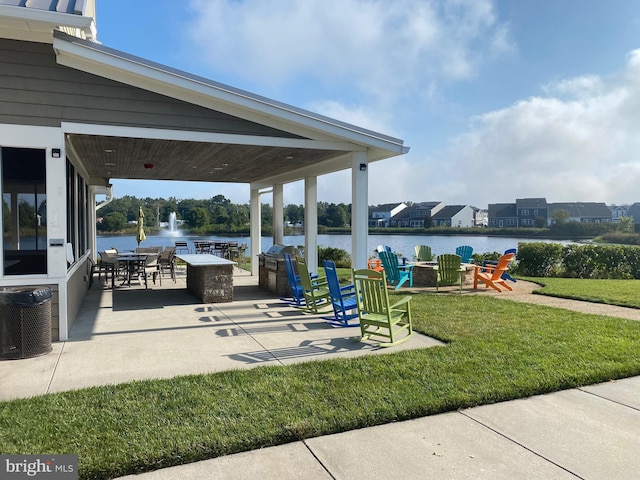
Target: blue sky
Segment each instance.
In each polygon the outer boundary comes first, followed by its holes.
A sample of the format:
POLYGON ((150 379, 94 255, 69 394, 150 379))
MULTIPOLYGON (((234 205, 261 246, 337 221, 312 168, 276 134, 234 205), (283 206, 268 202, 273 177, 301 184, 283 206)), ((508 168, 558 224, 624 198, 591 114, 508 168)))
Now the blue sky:
MULTIPOLYGON (((619 205, 640 200, 640 2, 633 0, 330 0, 97 0, 98 38, 104 45, 405 140, 409 154, 370 165, 369 204, 403 201, 442 201, 448 204, 469 204, 480 207, 527 197, 546 197, 549 202, 598 201, 619 205)), ((248 203, 249 187, 242 185, 114 180, 115 194, 157 197, 208 198, 221 194, 237 203, 248 203)), ((318 200, 350 204, 350 175, 346 171, 318 178, 318 200)), ((285 203, 303 204, 303 184, 284 185, 285 203)))

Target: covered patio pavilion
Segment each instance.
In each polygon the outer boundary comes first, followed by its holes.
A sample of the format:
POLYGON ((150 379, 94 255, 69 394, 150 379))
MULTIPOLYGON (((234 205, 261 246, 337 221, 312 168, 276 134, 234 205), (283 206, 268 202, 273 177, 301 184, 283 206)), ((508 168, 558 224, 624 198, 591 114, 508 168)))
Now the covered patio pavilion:
MULTIPOLYGON (((95 6, 93 0, 60 2, 27 3, 11 0, 0 0, 0 92, 3 96, 3 110, 0 114, 0 156, 16 165, 25 156, 42 158, 44 183, 34 195, 45 195, 46 245, 36 248, 42 261, 37 267, 9 270, 8 264, 29 254, 19 240, 17 208, 12 209, 12 236, 3 238, 5 255, 0 264, 0 286, 50 286, 54 291, 54 340, 66 340, 88 288, 87 274, 96 255, 95 198, 112 197, 111 179, 168 180, 244 183, 249 187, 251 208, 251 252, 260 252, 260 194, 267 190, 273 193, 274 243, 282 243, 284 226, 283 205, 283 185, 303 179, 305 190, 305 252, 317 252, 317 176, 347 169, 352 171, 352 265, 362 267, 367 261, 368 164, 408 152, 401 140, 323 116, 99 45, 95 25, 95 6)), ((14 208, 21 192, 10 188, 10 181, 4 178, 3 195, 14 208)), ((312 271, 318 267, 315 254, 306 259, 312 271)), ((258 265, 253 261, 252 274, 257 275, 258 265)))

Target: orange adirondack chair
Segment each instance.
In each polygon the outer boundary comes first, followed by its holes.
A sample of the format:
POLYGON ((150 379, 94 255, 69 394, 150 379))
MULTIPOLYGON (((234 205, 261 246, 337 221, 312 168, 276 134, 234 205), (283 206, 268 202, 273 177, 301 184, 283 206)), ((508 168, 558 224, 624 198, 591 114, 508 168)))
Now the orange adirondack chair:
POLYGON ((474 266, 475 270, 474 281, 474 289, 477 289, 478 284, 478 280, 482 281, 488 289, 490 287, 500 292, 502 291, 500 287, 502 287, 510 291, 514 290, 501 278, 503 274, 508 268, 515 255, 512 253, 502 255, 495 266, 493 265, 479 266, 481 265, 474 266))

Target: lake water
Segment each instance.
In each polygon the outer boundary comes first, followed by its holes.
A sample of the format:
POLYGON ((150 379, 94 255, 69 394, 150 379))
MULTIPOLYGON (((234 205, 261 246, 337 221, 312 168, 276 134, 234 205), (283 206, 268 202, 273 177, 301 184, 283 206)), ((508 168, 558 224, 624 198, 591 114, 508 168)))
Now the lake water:
MULTIPOLYGON (((445 253, 453 253, 456 247, 462 245, 469 245, 473 248, 475 253, 496 252, 501 253, 510 248, 517 248, 519 242, 546 242, 567 244, 576 242, 569 240, 555 240, 503 237, 440 235, 368 235, 368 252, 370 257, 378 245, 388 245, 392 250, 410 259, 414 258, 414 246, 421 244, 430 246, 434 255, 445 253)), ((149 235, 140 246, 173 246, 176 240, 186 240, 192 249, 194 241, 236 241, 240 244, 245 243, 249 246, 251 241, 248 236, 242 237, 220 236, 188 236, 177 234, 149 235)), ((116 248, 120 251, 132 250, 137 247, 134 234, 124 236, 97 236, 97 250, 101 251, 110 248, 116 248)), ((322 247, 332 247, 341 249, 351 252, 351 235, 318 235, 318 245, 322 247)), ((304 236, 300 235, 284 236, 284 243, 289 245, 298 246, 304 245, 304 236)), ((268 250, 273 244, 272 237, 262 237, 261 245, 263 252, 268 250)), ((247 249, 247 255, 252 253, 247 249)))

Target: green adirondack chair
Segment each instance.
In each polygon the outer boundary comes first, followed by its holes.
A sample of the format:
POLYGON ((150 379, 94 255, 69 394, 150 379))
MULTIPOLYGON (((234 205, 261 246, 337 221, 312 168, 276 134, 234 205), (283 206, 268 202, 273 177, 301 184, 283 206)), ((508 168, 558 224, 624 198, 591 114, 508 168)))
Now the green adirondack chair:
POLYGON ((415 245, 415 254, 418 261, 433 261, 433 256, 432 251, 430 246, 424 245, 415 245))
POLYGON ((384 340, 379 344, 385 347, 399 344, 407 340, 413 333, 410 304, 411 296, 406 296, 391 305, 388 290, 386 286, 387 279, 384 271, 379 272, 367 269, 357 270, 353 269, 353 275, 362 340, 380 338, 384 340))
POLYGON ((466 269, 461 264, 461 258, 459 255, 451 254, 442 254, 437 257, 438 266, 434 267, 437 275, 436 282, 436 289, 437 293, 439 285, 452 285, 460 283, 460 292, 462 292, 462 276, 466 269))
POLYGON ((409 281, 409 287, 413 286, 413 265, 410 264, 406 265, 400 265, 398 256, 391 252, 383 251, 378 253, 379 258, 381 259, 384 270, 386 274, 386 278, 390 285, 394 286, 395 290, 399 289, 408 279, 409 281))
POLYGON ((323 277, 311 278, 306 262, 306 258, 298 256, 296 260, 298 272, 300 278, 300 282, 305 301, 305 305, 298 307, 307 312, 317 314, 326 312, 326 306, 330 309, 333 307, 330 301, 330 293, 326 279, 323 277))

